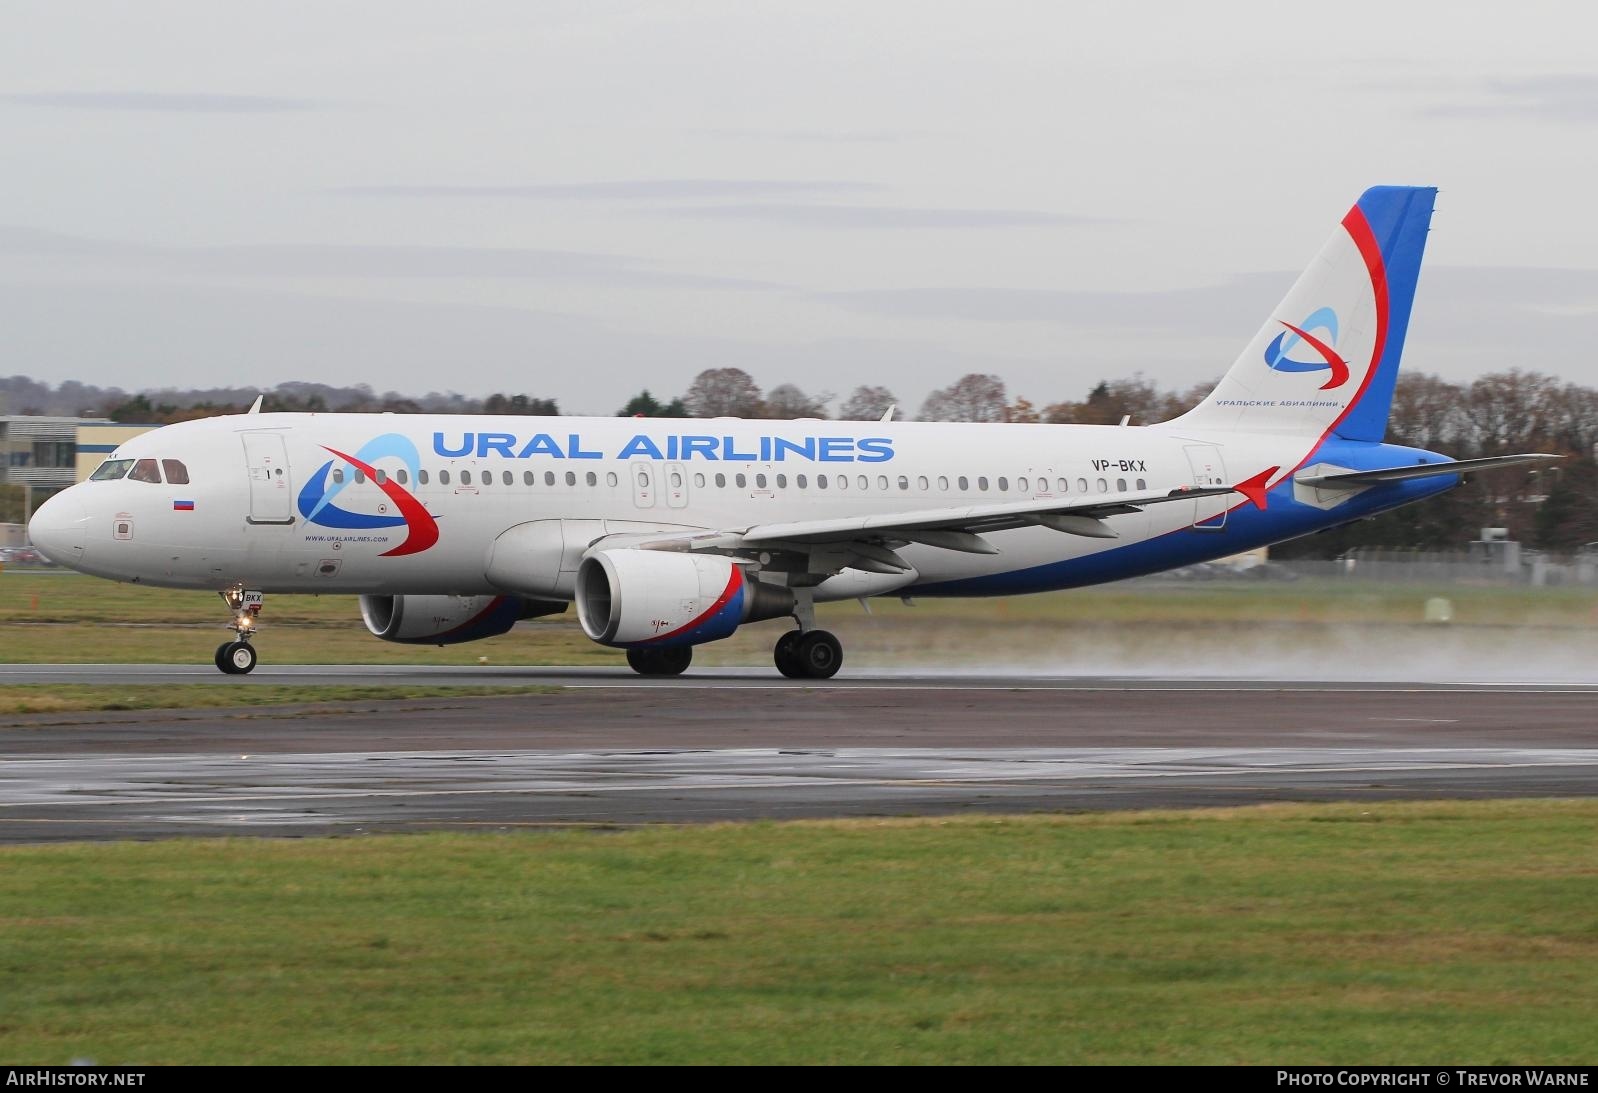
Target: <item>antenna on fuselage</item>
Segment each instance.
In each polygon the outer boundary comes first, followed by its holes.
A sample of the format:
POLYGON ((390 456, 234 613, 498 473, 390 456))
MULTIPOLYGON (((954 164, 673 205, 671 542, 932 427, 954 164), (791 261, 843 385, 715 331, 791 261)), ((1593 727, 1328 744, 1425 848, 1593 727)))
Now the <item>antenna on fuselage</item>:
POLYGON ((247 412, 250 415, 255 415, 261 412, 264 399, 264 394, 259 394, 247 412))
POLYGON ((892 421, 896 408, 896 404, 891 404, 887 409, 879 420, 882 423, 888 423, 892 421))

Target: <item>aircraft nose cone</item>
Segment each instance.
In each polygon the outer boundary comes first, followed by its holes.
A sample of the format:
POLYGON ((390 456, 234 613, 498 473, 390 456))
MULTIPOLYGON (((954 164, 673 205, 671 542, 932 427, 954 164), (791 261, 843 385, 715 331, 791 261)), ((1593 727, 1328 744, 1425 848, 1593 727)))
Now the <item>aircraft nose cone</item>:
POLYGON ((28 525, 29 537, 33 544, 52 561, 73 567, 83 556, 88 514, 81 500, 69 489, 46 500, 35 512, 28 525))

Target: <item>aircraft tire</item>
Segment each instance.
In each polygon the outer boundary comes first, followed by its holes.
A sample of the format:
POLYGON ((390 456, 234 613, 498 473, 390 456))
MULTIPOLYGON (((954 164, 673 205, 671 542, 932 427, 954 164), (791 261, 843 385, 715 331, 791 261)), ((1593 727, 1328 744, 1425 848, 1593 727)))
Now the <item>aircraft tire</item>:
POLYGON ((825 679, 833 677, 841 667, 843 658, 841 644, 835 636, 828 631, 816 630, 802 634, 795 647, 794 656, 804 678, 825 679))
POLYGON ((626 656, 629 666, 638 674, 648 676, 678 676, 688 668, 692 660, 692 646, 686 646, 661 648, 636 648, 627 650, 626 656))
POLYGON ((785 633, 778 640, 773 651, 774 664, 782 675, 788 678, 806 678, 806 674, 798 660, 796 648, 803 633, 797 629, 785 633))
POLYGON ((257 665, 257 656, 250 643, 242 641, 226 642, 216 652, 215 660, 217 667, 227 674, 249 674, 257 665))

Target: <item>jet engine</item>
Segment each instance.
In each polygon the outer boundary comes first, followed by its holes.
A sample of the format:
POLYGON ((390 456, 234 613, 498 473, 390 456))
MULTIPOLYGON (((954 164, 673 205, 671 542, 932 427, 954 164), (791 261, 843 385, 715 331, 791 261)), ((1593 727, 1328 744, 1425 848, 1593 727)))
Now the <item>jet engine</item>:
POLYGON ((616 549, 591 552, 578 567, 575 589, 579 620, 589 639, 608 646, 690 646, 727 637, 741 624, 792 614, 795 605, 792 590, 758 581, 726 557, 634 549, 616 549))
POLYGON ((472 641, 504 634, 519 620, 565 611, 565 602, 536 600, 512 595, 490 596, 407 595, 391 596, 363 595, 359 598, 363 621, 373 635, 387 641, 402 643, 444 645, 472 641))

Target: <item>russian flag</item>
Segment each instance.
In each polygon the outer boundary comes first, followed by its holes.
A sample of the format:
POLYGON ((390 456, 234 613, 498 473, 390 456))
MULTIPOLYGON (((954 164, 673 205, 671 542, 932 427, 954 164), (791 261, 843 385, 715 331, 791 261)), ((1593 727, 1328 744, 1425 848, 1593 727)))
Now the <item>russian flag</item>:
POLYGON ((173 509, 176 511, 194 511, 196 503, 192 500, 173 500, 173 509))

